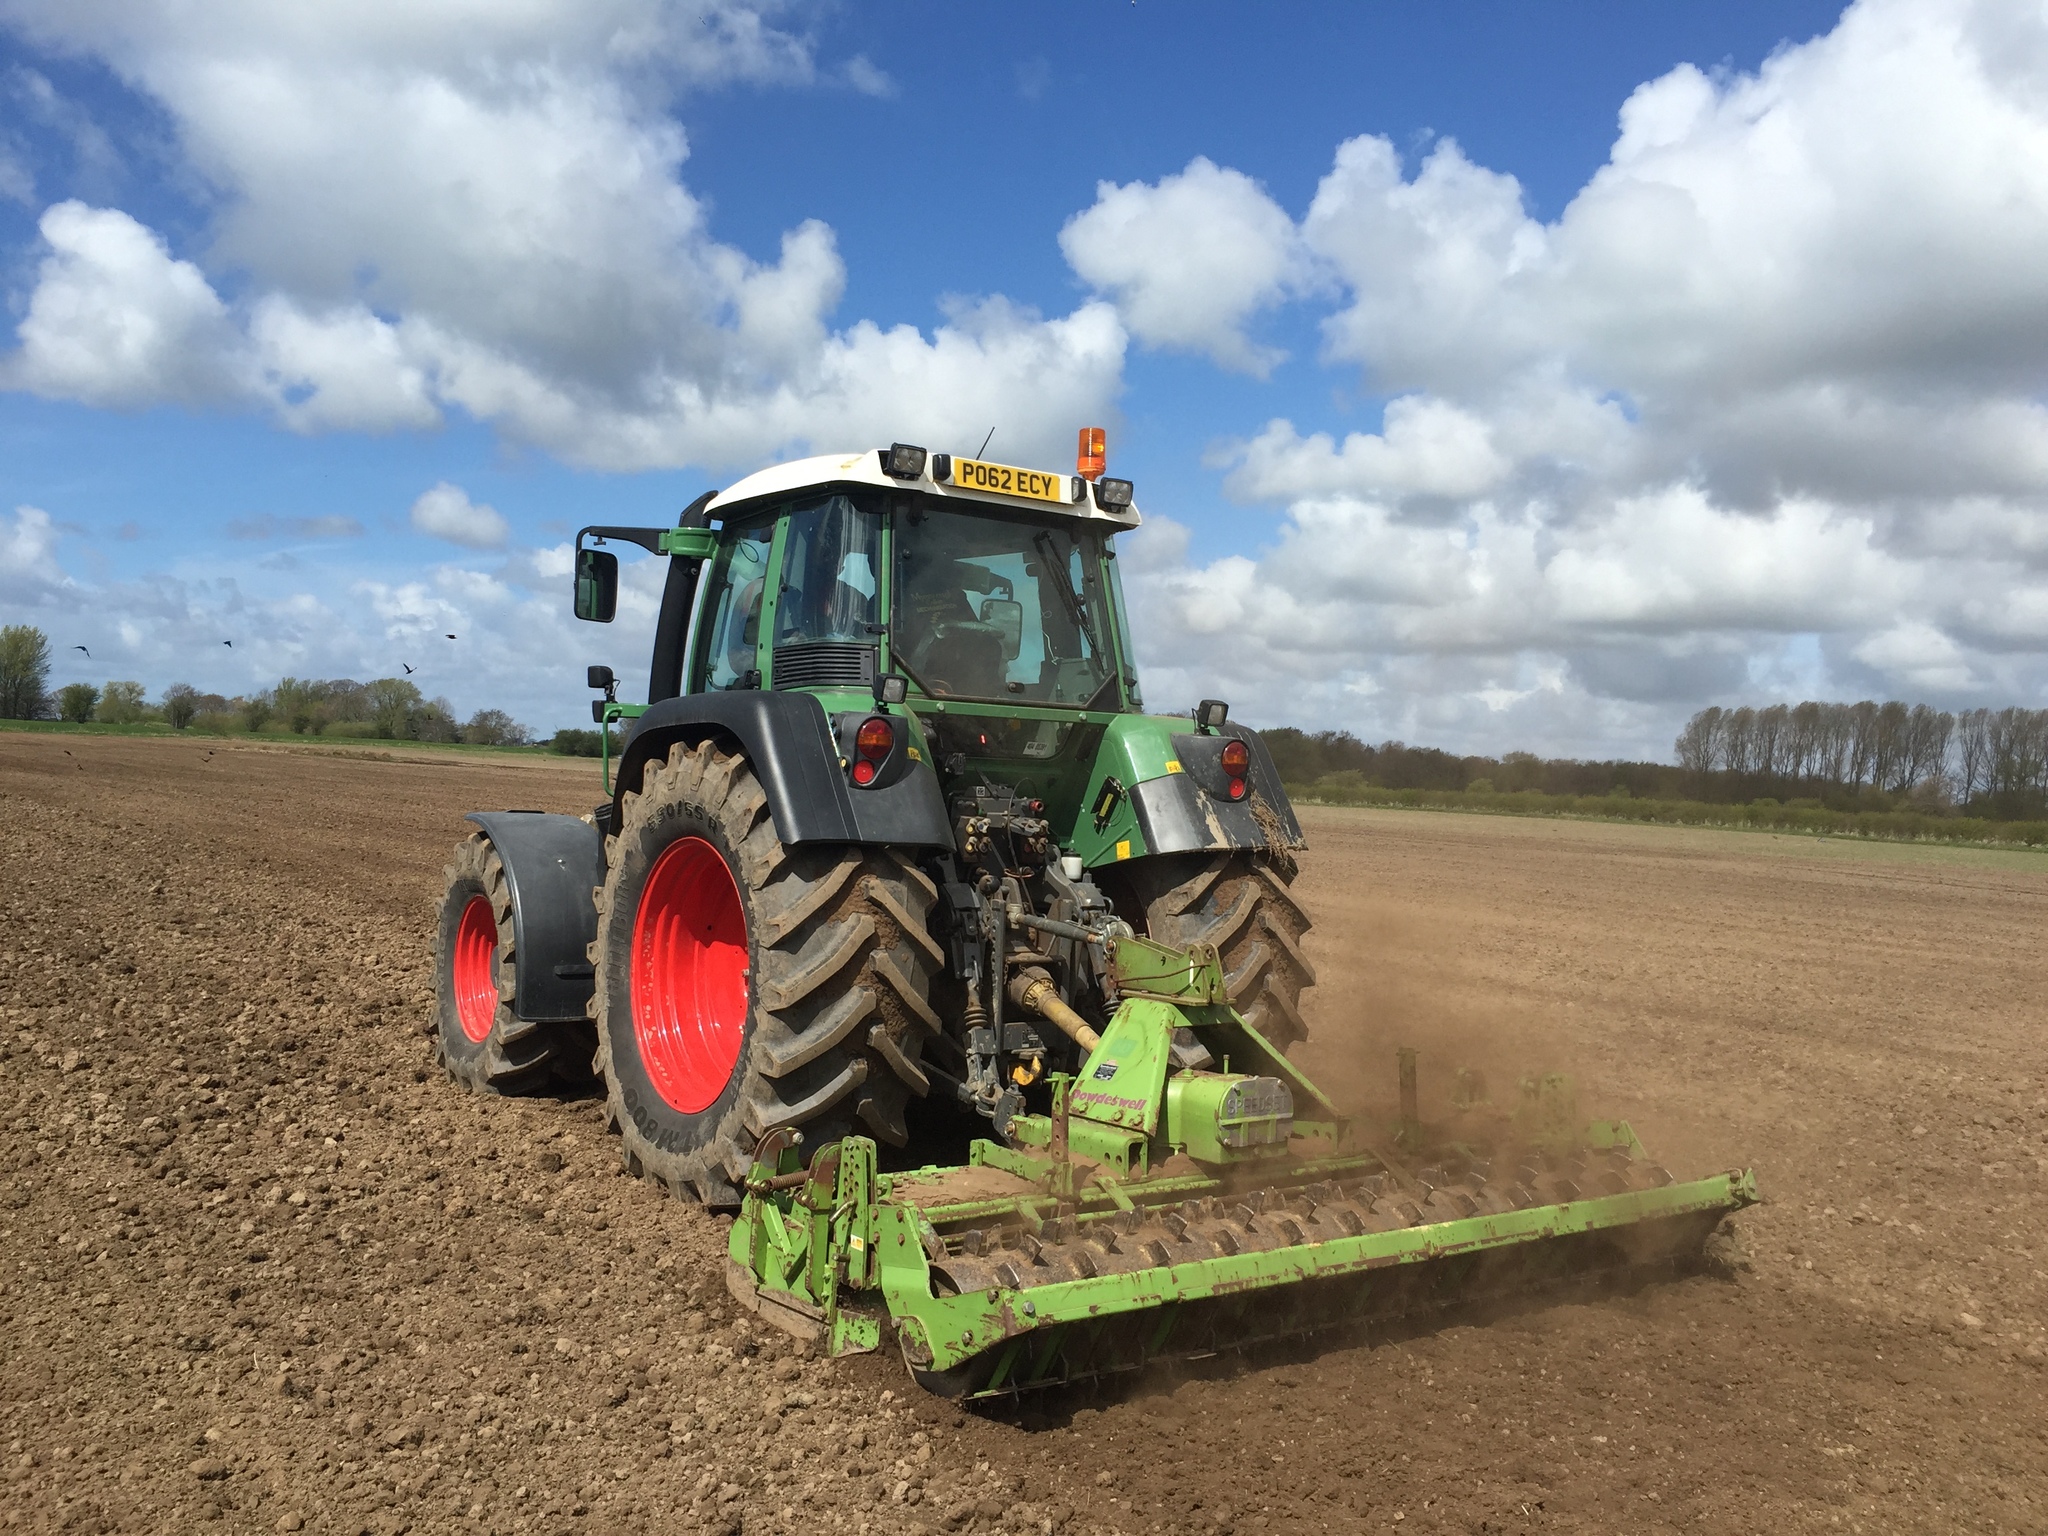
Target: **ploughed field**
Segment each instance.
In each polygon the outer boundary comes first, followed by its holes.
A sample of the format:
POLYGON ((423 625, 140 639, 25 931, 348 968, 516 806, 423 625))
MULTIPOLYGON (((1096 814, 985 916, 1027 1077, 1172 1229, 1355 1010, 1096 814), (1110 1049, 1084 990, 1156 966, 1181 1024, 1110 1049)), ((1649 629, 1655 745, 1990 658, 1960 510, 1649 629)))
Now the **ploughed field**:
POLYGON ((579 1531, 1923 1531, 2048 1529, 2048 941, 2048 857, 1410 812, 1311 811, 1302 880, 1320 977, 1303 1064, 1357 1105, 1391 1101, 1395 1044, 1422 1048, 1425 1103, 1470 1065, 1504 1098, 1526 1069, 1573 1071, 1587 1111, 1628 1117, 1656 1157, 1682 1176, 1753 1161, 1768 1203, 1736 1219, 1742 1257, 1721 1272, 1621 1295, 1554 1300, 1435 1329, 1161 1371, 1123 1386, 971 1414, 921 1396, 892 1357, 822 1362, 734 1307, 722 1284, 724 1224, 623 1175, 597 1099, 470 1099, 430 1065, 432 909, 464 809, 506 805, 582 811, 597 797, 591 765, 0 733, 0 1528, 34 1530, 579 1531))

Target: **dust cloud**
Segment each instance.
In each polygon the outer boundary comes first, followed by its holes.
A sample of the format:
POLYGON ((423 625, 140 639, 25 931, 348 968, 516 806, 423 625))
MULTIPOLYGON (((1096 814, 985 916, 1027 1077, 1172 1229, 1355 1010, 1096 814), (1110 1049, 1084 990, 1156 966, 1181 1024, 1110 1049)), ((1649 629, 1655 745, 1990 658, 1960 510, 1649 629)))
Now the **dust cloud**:
POLYGON ((1561 1071, 1575 1078, 1583 1104, 1597 1096, 1597 1084, 1585 1081, 1588 1059, 1562 1026, 1560 1005, 1517 988, 1507 993, 1474 960, 1485 918, 1468 910, 1423 907, 1341 881, 1334 861, 1320 869, 1311 861, 1296 888, 1319 918, 1308 942, 1319 980, 1308 1001, 1309 1038, 1292 1057, 1343 1111, 1385 1126, 1398 1113, 1397 1049, 1408 1046, 1418 1051, 1418 1096, 1424 1120, 1438 1120, 1451 1113, 1461 1071, 1476 1074, 1491 1105, 1504 1112, 1513 1109, 1523 1077, 1561 1071))

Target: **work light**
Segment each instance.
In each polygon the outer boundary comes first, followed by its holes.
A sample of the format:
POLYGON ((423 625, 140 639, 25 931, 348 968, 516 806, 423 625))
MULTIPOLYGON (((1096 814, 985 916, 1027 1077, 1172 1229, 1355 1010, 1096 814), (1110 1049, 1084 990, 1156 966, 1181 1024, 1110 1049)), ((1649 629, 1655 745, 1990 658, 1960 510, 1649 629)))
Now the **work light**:
POLYGON ((1129 508, 1133 500, 1133 483, 1128 480, 1105 477, 1095 481, 1095 498, 1098 506, 1106 510, 1129 508))
POLYGON ((927 459, 927 451, 923 447, 894 442, 890 447, 881 453, 881 466, 884 472, 893 478, 914 480, 923 477, 927 459))

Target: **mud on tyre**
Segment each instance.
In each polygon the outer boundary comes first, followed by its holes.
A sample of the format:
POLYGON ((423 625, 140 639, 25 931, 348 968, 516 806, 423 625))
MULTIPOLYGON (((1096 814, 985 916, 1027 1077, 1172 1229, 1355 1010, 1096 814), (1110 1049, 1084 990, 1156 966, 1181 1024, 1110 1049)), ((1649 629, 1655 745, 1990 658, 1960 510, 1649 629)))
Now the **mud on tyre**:
POLYGON ((1262 853, 1159 855, 1134 863, 1127 874, 1144 915, 1146 934, 1163 943, 1185 947, 1202 941, 1217 947, 1233 1005, 1265 1039, 1285 1052, 1308 1035, 1300 1004, 1301 994, 1315 984, 1315 972, 1301 945, 1311 923, 1289 889, 1291 878, 1262 853))
POLYGON ((761 1135, 780 1126, 798 1126, 812 1146, 856 1129, 893 1145, 904 1143, 907 1099, 929 1090, 920 1064, 925 1036, 941 1028, 928 996, 944 955, 926 927, 937 889, 913 863, 887 850, 834 845, 786 847, 776 834, 764 792, 743 755, 709 741, 676 745, 623 800, 621 822, 609 845, 595 944, 598 1067, 607 1081, 609 1120, 622 1137, 629 1167, 712 1207, 738 1205, 739 1187, 761 1135))
POLYGON ((513 1014, 516 977, 515 933, 510 887, 500 858, 487 835, 477 832, 460 843, 445 871, 446 887, 439 907, 435 1034, 435 1058, 455 1078, 480 1093, 513 1094, 542 1090, 558 1079, 577 1082, 588 1078, 593 1039, 588 1025, 571 1022, 540 1023, 513 1014))

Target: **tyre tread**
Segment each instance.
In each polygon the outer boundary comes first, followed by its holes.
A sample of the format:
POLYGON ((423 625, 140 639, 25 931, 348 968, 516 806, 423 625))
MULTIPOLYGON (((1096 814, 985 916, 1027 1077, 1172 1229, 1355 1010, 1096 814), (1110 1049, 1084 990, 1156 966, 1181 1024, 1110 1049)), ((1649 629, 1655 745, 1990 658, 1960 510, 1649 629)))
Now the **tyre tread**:
POLYGON ((650 765, 637 794, 626 798, 609 857, 599 936, 591 951, 598 970, 599 1065, 606 1070, 610 1119, 646 1174, 663 1187, 717 1208, 735 1205, 759 1137, 783 1125, 800 1127, 812 1143, 847 1132, 857 1119, 898 1145, 907 1134, 902 1113, 910 1094, 927 1089, 918 1060, 927 1033, 939 1024, 927 998, 945 955, 927 929, 938 886, 902 854, 879 848, 782 844, 761 785, 743 753, 709 739, 671 747, 666 760, 650 765), (631 916, 621 884, 624 854, 640 839, 660 836, 657 823, 681 801, 715 826, 729 848, 750 925, 751 1019, 740 1087, 679 1151, 658 1148, 627 1113, 612 1062, 630 1039, 626 985, 611 972, 630 951, 631 916), (607 1012, 615 1003, 623 1012, 615 1027, 607 1012))
MULTIPOLYGON (((481 1095, 515 1095, 543 1091, 559 1080, 574 1082, 583 1077, 592 1054, 593 1030, 585 1023, 528 1020, 513 1013, 517 982, 515 928, 509 881, 501 858, 485 832, 477 831, 460 842, 444 871, 446 889, 442 899, 442 944, 446 942, 450 904, 480 893, 492 902, 498 932, 496 986, 498 1001, 490 1033, 479 1048, 461 1032, 450 997, 438 997, 434 1040, 435 1058, 449 1075, 481 1095)), ((448 955, 437 956, 437 983, 444 991, 450 985, 448 955)))

